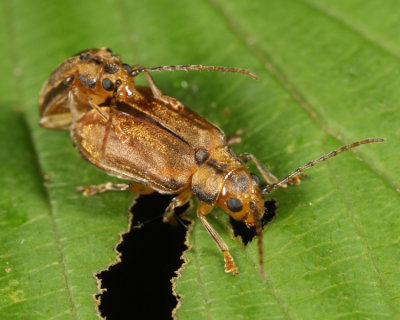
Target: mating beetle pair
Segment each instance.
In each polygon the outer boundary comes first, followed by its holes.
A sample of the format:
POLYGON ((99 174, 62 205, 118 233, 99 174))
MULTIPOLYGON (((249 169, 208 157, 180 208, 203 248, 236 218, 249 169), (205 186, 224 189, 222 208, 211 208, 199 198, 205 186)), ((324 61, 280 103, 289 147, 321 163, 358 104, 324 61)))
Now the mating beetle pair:
POLYGON ((264 278, 261 219, 264 214, 264 195, 277 188, 299 182, 299 176, 302 171, 339 153, 362 144, 384 141, 378 138, 362 140, 343 147, 306 164, 280 180, 270 173, 254 155, 246 154, 236 156, 229 147, 237 138, 226 139, 224 133, 217 127, 173 98, 162 94, 155 84, 149 72, 167 70, 205 70, 241 73, 256 78, 254 74, 240 69, 197 65, 148 68, 124 64, 119 57, 106 48, 84 50, 63 62, 50 76, 44 84, 40 94, 40 126, 51 129, 70 130, 71 136, 83 158, 107 173, 132 182, 119 184, 113 183, 79 188, 86 196, 110 190, 127 190, 141 194, 156 192, 176 195, 165 211, 164 221, 173 220, 174 209, 189 202, 192 194, 198 199, 197 215, 224 255, 226 272, 238 273, 237 268, 225 243, 205 217, 218 205, 233 218, 244 223, 249 227, 255 227, 257 231, 261 274, 264 278), (247 170, 245 162, 252 160, 268 185, 263 189, 259 178, 247 170), (134 86, 134 77, 143 72, 150 87, 134 86))

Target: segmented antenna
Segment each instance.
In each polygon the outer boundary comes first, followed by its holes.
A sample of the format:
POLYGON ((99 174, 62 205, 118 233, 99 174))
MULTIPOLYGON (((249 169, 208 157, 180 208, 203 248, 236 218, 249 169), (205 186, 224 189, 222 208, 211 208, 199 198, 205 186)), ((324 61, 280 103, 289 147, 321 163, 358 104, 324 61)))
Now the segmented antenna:
POLYGON ((324 155, 317 159, 309 162, 303 166, 300 167, 278 182, 274 184, 269 185, 262 190, 261 194, 268 194, 273 190, 283 186, 285 184, 292 178, 298 175, 305 170, 316 165, 317 164, 337 155, 349 149, 360 146, 360 145, 365 144, 382 142, 385 140, 381 138, 371 138, 363 140, 354 142, 348 145, 343 146, 325 155, 324 155))
POLYGON ((238 73, 246 75, 254 79, 257 79, 257 76, 253 73, 244 69, 230 68, 226 67, 214 66, 192 65, 174 65, 170 66, 163 66, 147 68, 139 66, 132 66, 132 70, 130 73, 133 77, 141 73, 145 72, 162 71, 169 71, 182 70, 186 71, 191 70, 196 70, 200 71, 201 70, 212 71, 227 72, 238 73))
POLYGON ((263 248, 262 243, 263 245, 262 234, 262 226, 261 217, 259 213, 257 208, 253 202, 250 202, 250 209, 254 212, 255 218, 255 231, 256 231, 258 251, 259 259, 260 274, 263 281, 265 281, 264 258, 263 260, 263 248))

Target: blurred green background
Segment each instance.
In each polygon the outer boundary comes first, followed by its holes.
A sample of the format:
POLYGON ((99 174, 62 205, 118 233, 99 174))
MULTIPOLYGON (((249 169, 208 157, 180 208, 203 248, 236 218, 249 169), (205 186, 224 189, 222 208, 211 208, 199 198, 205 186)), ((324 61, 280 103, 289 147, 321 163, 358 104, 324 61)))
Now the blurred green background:
POLYGON ((92 275, 115 260, 114 247, 128 224, 127 208, 132 195, 116 192, 86 199, 75 193, 76 186, 106 182, 110 178, 84 162, 72 146, 68 133, 47 131, 38 126, 38 93, 43 82, 59 63, 76 52, 93 47, 110 47, 128 63, 149 66, 184 64, 222 65, 249 69, 259 76, 258 82, 239 75, 202 72, 182 72, 154 74, 155 81, 165 93, 177 98, 222 128, 228 136, 240 128, 246 130, 242 143, 233 148, 237 153, 248 152, 256 154, 277 176, 282 177, 299 166, 343 144, 369 137, 385 137, 385 144, 364 146, 340 156, 307 172, 308 178, 299 186, 277 191, 272 195, 279 203, 277 215, 263 233, 267 282, 261 282, 258 272, 256 242, 244 247, 238 239, 233 239, 227 216, 217 209, 210 221, 229 245, 241 272, 237 278, 224 273, 221 255, 201 225, 196 222, 189 236, 190 250, 184 255, 188 260, 174 286, 181 299, 175 316, 181 319, 400 319, 400 218, 398 213, 400 180, 400 2, 393 0, 292 0, 242 1, 238 0, 180 1, 152 0, 40 1, 0 0, 0 106, 0 182, 0 319, 95 319, 96 281, 92 275))

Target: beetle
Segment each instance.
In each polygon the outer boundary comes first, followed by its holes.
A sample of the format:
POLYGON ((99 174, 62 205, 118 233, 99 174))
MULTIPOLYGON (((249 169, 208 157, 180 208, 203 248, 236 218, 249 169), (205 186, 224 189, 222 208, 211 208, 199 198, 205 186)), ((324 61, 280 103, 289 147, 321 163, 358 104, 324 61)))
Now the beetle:
POLYGON ((156 192, 175 195, 164 214, 164 221, 172 222, 175 209, 189 202, 193 194, 198 200, 196 214, 224 256, 225 271, 237 274, 238 270, 225 242, 205 217, 218 205, 234 219, 245 223, 247 227, 255 227, 258 240, 260 273, 264 279, 261 218, 264 214, 264 195, 278 188, 299 183, 302 171, 355 146, 384 141, 379 138, 366 139, 344 146, 300 167, 281 180, 277 179, 254 155, 247 153, 237 156, 230 147, 237 139, 237 135, 227 140, 222 130, 175 99, 163 94, 153 81, 150 72, 168 70, 206 70, 241 73, 256 78, 254 74, 242 69, 196 65, 167 66, 151 68, 145 68, 139 65, 129 66, 108 48, 85 50, 66 60, 58 66, 43 85, 39 99, 40 125, 48 129, 70 130, 71 137, 83 158, 108 174, 129 181, 128 183, 110 183, 77 188, 87 196, 111 190, 127 190, 141 194, 156 192), (246 164, 249 160, 253 161, 267 185, 262 188, 259 177, 247 169, 246 164), (144 73, 150 87, 135 86, 134 78, 140 73, 144 73))

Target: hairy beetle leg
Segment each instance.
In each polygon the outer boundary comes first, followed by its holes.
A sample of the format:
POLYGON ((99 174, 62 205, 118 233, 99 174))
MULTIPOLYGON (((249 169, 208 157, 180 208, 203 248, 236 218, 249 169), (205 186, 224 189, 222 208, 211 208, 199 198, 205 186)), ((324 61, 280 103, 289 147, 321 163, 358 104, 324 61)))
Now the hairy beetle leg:
POLYGON ((269 185, 277 183, 280 180, 268 170, 266 168, 262 163, 261 161, 256 158, 253 154, 245 153, 239 156, 239 157, 242 161, 246 163, 251 160, 252 161, 253 161, 257 168, 260 172, 262 176, 269 185))
POLYGON ((192 192, 188 189, 180 194, 173 198, 163 214, 163 222, 165 222, 175 226, 178 224, 174 215, 175 211, 175 208, 180 207, 184 205, 190 201, 192 194, 192 192))
POLYGON ((109 191, 130 191, 134 193, 143 194, 150 194, 154 192, 154 190, 147 186, 133 183, 127 183, 129 184, 121 183, 115 183, 109 182, 104 184, 87 186, 81 186, 77 188, 77 191, 82 193, 85 196, 91 196, 99 193, 103 193, 109 191))
POLYGON ((227 273, 232 272, 233 275, 237 275, 238 273, 237 267, 236 266, 231 255, 228 251, 225 251, 224 254, 225 268, 225 272, 227 273))
POLYGON ((219 234, 215 230, 207 220, 205 216, 213 210, 213 206, 200 202, 197 208, 197 215, 200 219, 203 225, 215 242, 220 250, 224 254, 225 268, 225 272, 230 273, 231 271, 234 275, 238 274, 237 266, 235 264, 233 258, 229 252, 229 248, 219 234))

